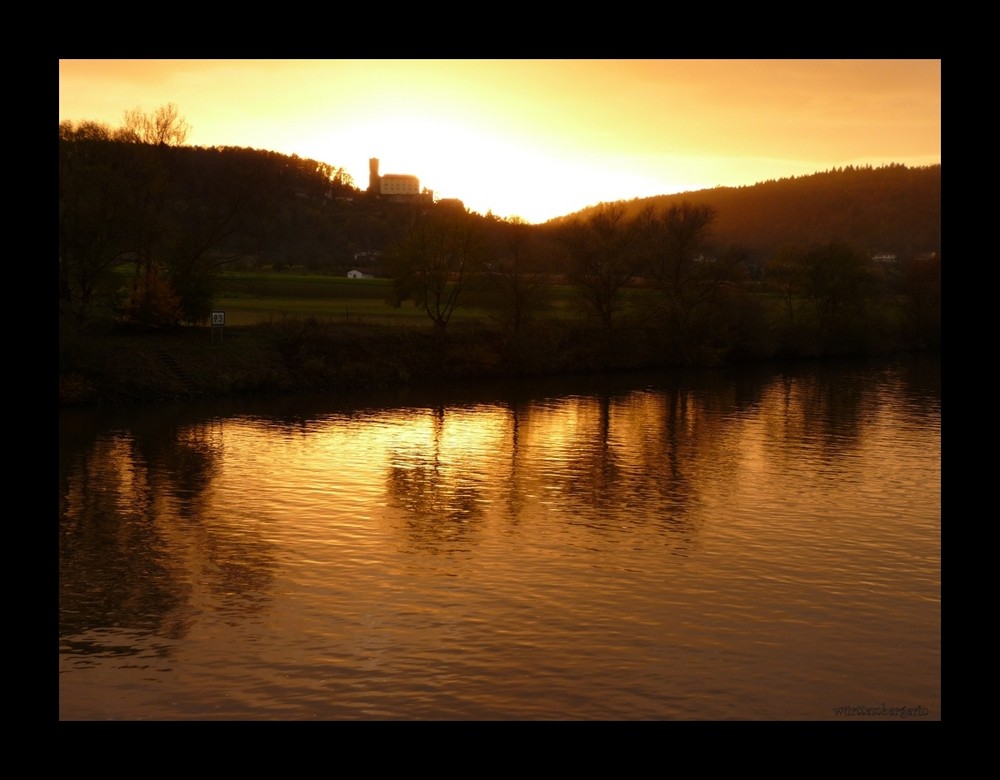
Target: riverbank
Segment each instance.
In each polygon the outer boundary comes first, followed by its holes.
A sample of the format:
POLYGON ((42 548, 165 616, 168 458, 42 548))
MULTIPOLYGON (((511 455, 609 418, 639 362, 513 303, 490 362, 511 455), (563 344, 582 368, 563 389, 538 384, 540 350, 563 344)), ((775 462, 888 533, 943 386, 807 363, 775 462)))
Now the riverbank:
MULTIPOLYGON (((207 327, 183 327, 153 331, 141 331, 108 325, 98 328, 64 328, 59 337, 59 405, 117 404, 193 398, 305 392, 434 383, 514 375, 589 370, 594 367, 590 348, 552 331, 522 345, 513 344, 485 328, 455 328, 443 337, 430 329, 359 324, 331 324, 307 320, 276 325, 266 324, 213 330, 207 327)), ((628 367, 627 349, 611 366, 628 367)))
MULTIPOLYGON (((143 331, 112 325, 61 328, 59 351, 59 406, 142 403, 153 401, 428 385, 481 379, 674 367, 680 363, 663 359, 663 352, 642 331, 618 332, 612 340, 595 331, 586 332, 549 323, 517 341, 489 328, 470 324, 439 334, 426 327, 386 326, 362 323, 329 323, 307 320, 224 328, 190 327, 143 331)), ((685 366, 720 366, 718 357, 704 353, 686 361, 685 366)), ((748 355, 745 359, 761 362, 776 355, 748 355)))

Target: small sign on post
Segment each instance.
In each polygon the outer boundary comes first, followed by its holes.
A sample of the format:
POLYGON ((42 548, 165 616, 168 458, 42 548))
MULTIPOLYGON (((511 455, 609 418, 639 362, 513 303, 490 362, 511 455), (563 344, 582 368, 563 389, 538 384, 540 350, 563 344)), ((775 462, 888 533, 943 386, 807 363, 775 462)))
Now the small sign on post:
POLYGON ((214 311, 211 313, 212 331, 212 341, 214 344, 216 329, 219 333, 219 341, 221 344, 222 338, 222 328, 225 323, 225 311, 214 311))

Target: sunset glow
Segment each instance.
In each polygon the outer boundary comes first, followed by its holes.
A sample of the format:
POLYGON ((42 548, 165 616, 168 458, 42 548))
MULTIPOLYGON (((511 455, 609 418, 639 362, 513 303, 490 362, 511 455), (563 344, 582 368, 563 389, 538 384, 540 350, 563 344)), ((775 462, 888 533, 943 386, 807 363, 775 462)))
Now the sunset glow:
POLYGON ((941 61, 935 60, 62 60, 59 64, 59 120, 92 120, 118 126, 126 110, 150 111, 172 102, 191 126, 189 145, 250 147, 315 159, 346 170, 360 189, 368 186, 368 158, 379 157, 381 172, 413 174, 439 198, 458 198, 473 211, 543 221, 599 202, 724 186, 738 186, 850 165, 937 165, 941 156, 941 61))

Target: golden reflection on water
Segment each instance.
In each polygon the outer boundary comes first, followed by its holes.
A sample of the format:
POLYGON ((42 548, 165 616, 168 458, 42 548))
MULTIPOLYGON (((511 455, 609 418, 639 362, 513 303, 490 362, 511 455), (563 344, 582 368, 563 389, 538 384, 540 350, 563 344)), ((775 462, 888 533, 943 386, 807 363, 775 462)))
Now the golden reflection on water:
POLYGON ((901 700, 940 713, 940 406, 933 394, 915 393, 896 371, 779 376, 628 387, 613 391, 325 411, 278 416, 233 414, 185 421, 165 415, 95 432, 70 446, 68 424, 60 464, 61 711, 65 718, 576 718, 833 718, 834 706, 901 700), (99 685, 127 696, 94 696, 99 685))

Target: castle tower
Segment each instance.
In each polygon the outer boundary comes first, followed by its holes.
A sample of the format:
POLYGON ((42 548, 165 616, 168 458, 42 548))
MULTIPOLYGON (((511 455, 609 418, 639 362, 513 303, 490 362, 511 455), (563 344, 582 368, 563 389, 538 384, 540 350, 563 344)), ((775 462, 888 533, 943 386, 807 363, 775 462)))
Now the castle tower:
POLYGON ((379 162, 378 158, 370 158, 369 163, 369 181, 368 192, 372 194, 379 194, 379 182, 380 178, 379 173, 379 162))

